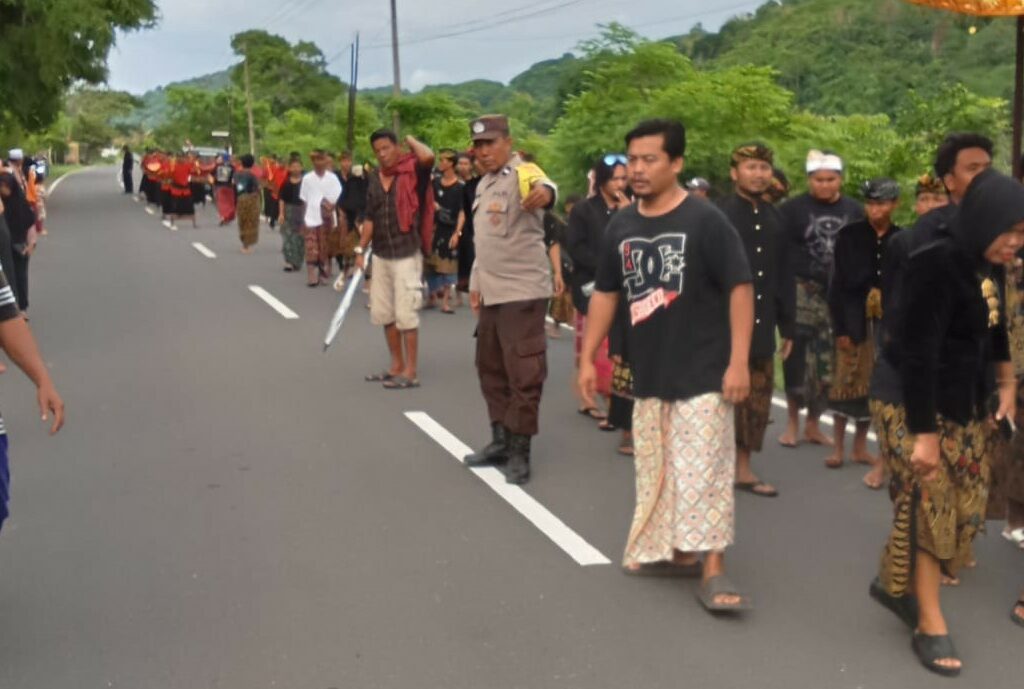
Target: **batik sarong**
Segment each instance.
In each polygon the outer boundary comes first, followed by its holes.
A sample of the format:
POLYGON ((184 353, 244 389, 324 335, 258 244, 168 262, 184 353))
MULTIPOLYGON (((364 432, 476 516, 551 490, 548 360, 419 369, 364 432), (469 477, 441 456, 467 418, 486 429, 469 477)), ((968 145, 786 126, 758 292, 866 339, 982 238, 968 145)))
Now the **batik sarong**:
POLYGON ((304 206, 300 204, 284 204, 284 221, 281 227, 282 241, 282 249, 285 263, 296 268, 302 267, 305 254, 305 242, 302 233, 302 227, 304 211, 304 206))
POLYGON ((613 361, 613 366, 608 416, 608 422, 614 427, 624 431, 632 431, 632 426, 634 409, 633 380, 632 370, 628 363, 620 361, 613 361))
POLYGON ((797 310, 796 329, 792 353, 784 363, 786 392, 803 407, 807 407, 812 415, 818 415, 827 408, 827 395, 832 373, 833 343, 831 320, 824 287, 812 281, 797 279, 797 310))
POLYGON ((936 478, 927 482, 914 472, 910 461, 913 451, 914 437, 907 428, 905 407, 872 400, 870 404, 882 455, 890 476, 890 496, 893 502, 893 524, 881 558, 879 577, 886 591, 895 596, 905 595, 911 583, 916 550, 923 550, 939 560, 944 573, 952 578, 971 557, 971 545, 976 534, 983 529, 990 474, 988 454, 989 430, 984 422, 974 422, 965 426, 939 418, 940 461, 936 478))
POLYGON ((323 214, 324 223, 317 227, 304 226, 303 231, 305 250, 305 259, 308 266, 319 266, 321 277, 329 277, 332 271, 332 259, 338 254, 339 250, 337 241, 332 241, 332 235, 337 237, 338 231, 335 225, 327 214, 323 214))
POLYGON ((698 552, 720 551, 732 544, 734 537, 734 493, 735 459, 734 408, 718 393, 710 393, 684 401, 669 401, 648 398, 636 400, 633 423, 636 482, 636 507, 624 557, 625 566, 671 560, 675 551, 698 552))
POLYGON ((771 357, 763 359, 753 359, 750 363, 751 392, 747 400, 735 407, 735 434, 737 447, 750 452, 761 452, 771 410, 775 374, 774 361, 771 357))
POLYGON ((860 421, 870 419, 870 413, 868 406, 868 393, 874 366, 875 349, 871 334, 873 327, 868 328, 869 335, 864 342, 852 345, 851 349, 843 349, 836 346, 834 357, 834 373, 829 390, 829 408, 840 414, 860 421))
POLYGON ((254 245, 258 242, 260 215, 260 197, 258 193, 253 192, 238 195, 236 206, 240 240, 243 246, 247 248, 254 245))
POLYGON ((998 429, 991 432, 992 477, 986 518, 990 520, 1006 520, 1008 503, 1012 502, 1024 506, 1024 378, 1018 378, 1016 426, 1020 430, 1010 439, 1005 438, 998 429))

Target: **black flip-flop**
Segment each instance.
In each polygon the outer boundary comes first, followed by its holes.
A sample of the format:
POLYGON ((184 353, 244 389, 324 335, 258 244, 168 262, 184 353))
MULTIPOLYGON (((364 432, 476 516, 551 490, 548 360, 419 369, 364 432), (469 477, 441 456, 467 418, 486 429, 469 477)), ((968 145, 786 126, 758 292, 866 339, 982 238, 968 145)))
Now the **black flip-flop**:
POLYGON ((701 576, 703 571, 703 564, 699 560, 689 564, 683 564, 670 561, 664 561, 639 565, 639 569, 622 568, 624 573, 631 576, 646 577, 661 577, 670 578, 674 577, 685 578, 696 578, 701 576))
POLYGON ((916 628, 918 621, 919 610, 916 596, 907 593, 902 596, 893 596, 886 591, 877 577, 870 583, 869 594, 873 599, 892 612, 912 630, 916 628))
POLYGON ((420 384, 418 380, 410 379, 403 376, 395 376, 383 382, 383 388, 391 390, 402 390, 419 388, 420 384))
POLYGON ((778 490, 763 481, 756 481, 752 482, 738 482, 734 483, 735 489, 753 494, 762 497, 773 498, 779 495, 778 490), (771 490, 758 490, 758 488, 767 488, 771 490))
POLYGON ((607 418, 601 421, 598 425, 598 429, 603 432, 613 432, 618 430, 616 426, 608 422, 607 418))
POLYGON ((583 416, 587 416, 591 418, 599 421, 607 419, 607 416, 603 414, 597 408, 591 407, 582 409, 578 409, 577 413, 583 416))
POLYGON ((958 677, 961 673, 961 668, 945 667, 936 663, 941 659, 959 659, 956 651, 949 635, 927 635, 916 632, 913 637, 912 648, 922 664, 928 670, 945 677, 958 677))
POLYGON ((1018 608, 1024 609, 1024 598, 1020 599, 1013 607, 1010 612, 1010 617, 1013 622, 1019 626, 1024 627, 1024 617, 1016 613, 1018 608))
POLYGON ((442 309, 441 308, 440 313, 447 315, 453 315, 457 312, 451 309, 442 309))
POLYGON ((747 611, 753 609, 750 599, 739 592, 737 587, 730 582, 723 573, 702 582, 696 594, 698 600, 707 611, 714 613, 730 613, 747 611), (735 604, 726 604, 714 601, 717 596, 734 596, 741 600, 735 604))
POLYGON ((366 375, 363 379, 367 382, 385 382, 391 380, 395 376, 384 370, 383 372, 366 375))

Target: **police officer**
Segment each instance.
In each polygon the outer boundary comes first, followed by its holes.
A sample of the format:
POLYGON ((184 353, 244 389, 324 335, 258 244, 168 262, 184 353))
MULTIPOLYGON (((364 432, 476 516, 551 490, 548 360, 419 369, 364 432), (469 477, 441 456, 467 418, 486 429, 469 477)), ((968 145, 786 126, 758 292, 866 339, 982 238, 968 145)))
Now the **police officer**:
POLYGON ((547 304, 552 294, 552 274, 545 243, 543 214, 556 200, 557 188, 537 165, 526 162, 514 151, 507 116, 487 114, 470 123, 477 160, 485 174, 480 181, 473 206, 476 255, 470 278, 470 303, 479 320, 476 357, 478 373, 492 428, 492 442, 480 451, 464 458, 469 467, 504 463, 507 483, 523 484, 529 480, 531 438, 538 433, 538 419, 542 388, 547 374, 545 320, 547 304))

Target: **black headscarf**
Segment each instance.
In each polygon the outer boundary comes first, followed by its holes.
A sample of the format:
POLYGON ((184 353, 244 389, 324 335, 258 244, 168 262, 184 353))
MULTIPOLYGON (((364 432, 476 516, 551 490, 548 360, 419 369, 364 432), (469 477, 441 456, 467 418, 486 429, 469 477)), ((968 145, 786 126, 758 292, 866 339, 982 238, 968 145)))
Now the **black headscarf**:
POLYGON ((36 221, 36 217, 17 179, 10 173, 0 173, 0 185, 10 188, 10 195, 2 197, 4 212, 13 244, 26 244, 28 231, 36 221))
POLYGON ((951 232, 958 246, 980 265, 983 261, 985 251, 997 237, 1024 221, 1024 185, 990 168, 975 177, 968 189, 951 223, 951 232))

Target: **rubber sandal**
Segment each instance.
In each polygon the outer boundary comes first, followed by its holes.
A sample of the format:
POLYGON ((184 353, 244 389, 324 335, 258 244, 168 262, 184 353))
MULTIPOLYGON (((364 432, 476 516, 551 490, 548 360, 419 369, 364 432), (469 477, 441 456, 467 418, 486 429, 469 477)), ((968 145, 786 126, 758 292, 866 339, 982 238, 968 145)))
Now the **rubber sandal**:
POLYGON ((623 443, 617 448, 617 452, 622 455, 632 457, 635 453, 632 443, 623 443))
POLYGON ((1002 530, 1001 535, 1008 541, 1019 547, 1024 547, 1024 527, 1019 527, 1011 530, 1007 527, 1002 530))
POLYGON ((579 409, 577 411, 578 414, 589 417, 596 420, 604 420, 608 417, 596 408, 590 407, 589 408, 579 409))
POLYGON ((395 376, 384 370, 383 372, 366 375, 364 379, 367 382, 383 382, 391 380, 395 376))
POLYGON ((799 443, 797 442, 789 443, 785 443, 780 440, 778 442, 780 446, 781 446, 788 449, 793 449, 797 448, 799 443))
POLYGON ((738 482, 734 483, 735 489, 762 497, 773 498, 779 495, 778 490, 763 481, 755 481, 753 482, 738 482), (767 489, 769 490, 758 490, 758 488, 767 489))
POLYGON ((752 609, 751 600, 738 592, 737 588, 728 580, 724 574, 720 574, 702 582, 696 594, 698 600, 706 610, 713 613, 722 612, 740 612, 752 609), (723 596, 734 596, 740 598, 739 603, 732 605, 716 602, 716 597, 723 596))
POLYGON ((605 432, 613 432, 619 430, 613 424, 609 423, 607 419, 603 419, 598 425, 598 430, 605 432))
POLYGON ((440 309, 440 313, 447 315, 453 315, 457 312, 451 309, 442 309, 444 308, 440 309))
POLYGON ((1024 612, 1024 596, 1011 608, 1010 615, 1011 621, 1012 621, 1019 626, 1024 627, 1024 616, 1017 614, 1018 607, 1024 612))
POLYGON ((879 579, 875 577, 869 588, 869 594, 874 600, 893 613, 912 630, 916 628, 918 621, 918 605, 916 597, 910 593, 902 596, 894 596, 886 592, 879 579))
POLYGON ((636 570, 625 567, 621 568, 625 574, 638 577, 691 578, 701 577, 703 570, 702 562, 698 561, 688 564, 684 564, 666 561, 642 564, 636 570))
POLYGON ((919 633, 913 635, 912 648, 922 664, 928 670, 945 677, 956 677, 960 675, 962 668, 945 667, 935 663, 940 659, 959 659, 950 637, 946 635, 931 636, 919 633))
POLYGON ((383 388, 391 390, 402 390, 419 388, 420 384, 418 380, 409 379, 403 376, 395 376, 383 382, 383 388))

